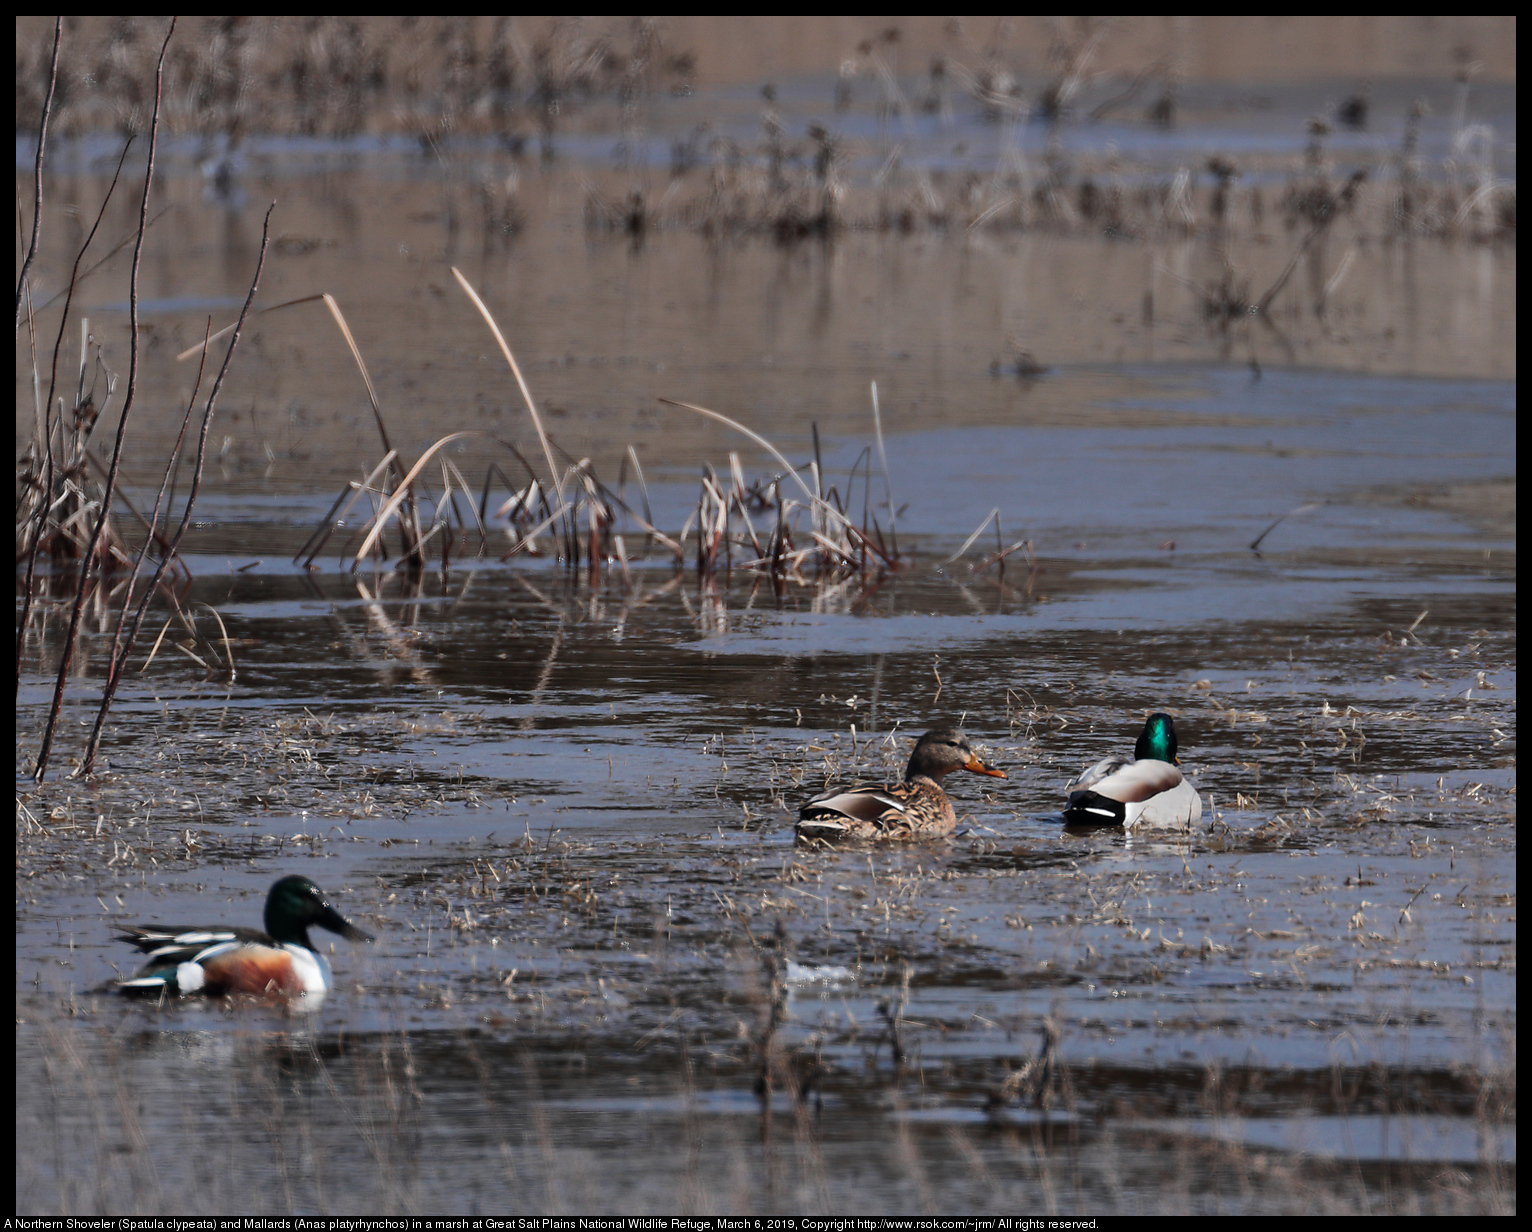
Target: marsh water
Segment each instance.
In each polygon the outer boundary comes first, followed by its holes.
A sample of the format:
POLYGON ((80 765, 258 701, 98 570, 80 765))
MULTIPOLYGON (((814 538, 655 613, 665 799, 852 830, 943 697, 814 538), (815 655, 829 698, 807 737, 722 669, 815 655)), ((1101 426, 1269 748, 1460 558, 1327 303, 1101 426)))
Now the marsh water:
MULTIPOLYGON (((382 456, 355 366, 317 304, 264 318, 226 391, 181 601, 236 665, 211 677, 169 638, 119 693, 96 777, 18 784, 17 1209, 70 1212, 239 1211, 1082 1211, 1515 1210, 1515 253, 1360 250, 1357 298, 1323 329, 1217 334, 1164 271, 1202 258, 1092 238, 853 232, 829 242, 591 233, 576 203, 608 162, 575 152, 553 167, 517 170, 533 221, 508 244, 465 238, 431 162, 399 154, 267 161, 247 171, 244 199, 211 199, 192 161, 162 189, 183 223, 147 264, 147 403, 126 494, 145 506, 186 376, 172 358, 244 292, 264 194, 290 210, 263 299, 335 293, 371 366, 401 451, 467 427, 536 447, 506 367, 446 269, 457 263, 486 291, 561 444, 613 478, 630 443, 644 464, 654 525, 675 534, 696 506, 700 463, 768 476, 781 469, 747 439, 655 397, 715 406, 862 501, 878 381, 889 491, 875 465, 869 503, 897 510, 898 570, 775 586, 739 566, 704 576, 660 550, 595 575, 461 541, 449 563, 419 575, 322 554, 313 570, 290 563, 339 490, 382 456), (257 922, 272 881, 309 874, 377 943, 325 945, 338 985, 317 1007, 127 1003, 110 986, 132 966, 113 924, 257 922), (957 834, 908 846, 805 850, 791 843, 797 805, 829 784, 898 778, 914 735, 956 721, 1007 779, 952 776, 957 834), (1064 830, 1061 788, 1083 765, 1130 745, 1150 710, 1170 711, 1206 811, 1190 833, 1064 830), (1018 349, 1049 371, 1016 375, 1018 349)), ((49 615, 31 629, 18 703, 18 772, 34 754, 64 625, 49 615)), ((101 605, 66 702, 66 763, 87 730, 112 619, 101 605)), ((497 447, 467 440, 454 460, 477 479, 497 447)), ((57 192, 95 200, 98 174, 59 174, 57 192)), ((87 312, 111 329, 122 305, 104 295, 87 312)))

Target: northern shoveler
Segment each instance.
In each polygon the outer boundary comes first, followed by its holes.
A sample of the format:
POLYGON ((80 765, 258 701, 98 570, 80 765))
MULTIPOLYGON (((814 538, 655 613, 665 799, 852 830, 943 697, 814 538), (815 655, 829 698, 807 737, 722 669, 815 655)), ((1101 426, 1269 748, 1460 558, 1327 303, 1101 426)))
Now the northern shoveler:
POLYGON ((1121 826, 1128 830, 1136 826, 1185 827, 1199 820, 1203 806, 1198 792, 1183 775, 1176 756, 1178 744, 1171 716, 1164 713, 1150 714, 1137 741, 1133 760, 1109 756, 1088 769, 1066 788, 1068 799, 1064 815, 1066 824, 1086 826, 1121 826))
POLYGON ((803 806, 795 831, 798 839, 831 841, 849 839, 904 840, 949 834, 956 826, 956 818, 952 805, 940 783, 944 775, 959 769, 1005 779, 1004 772, 983 762, 973 751, 962 731, 942 727, 922 735, 913 749, 902 783, 885 786, 860 786, 819 796, 803 806))
POLYGON ((333 984, 330 966, 309 940, 308 927, 316 925, 355 941, 373 941, 373 936, 352 924, 329 905, 319 887, 309 878, 294 874, 275 882, 268 895, 264 915, 265 931, 234 927, 167 928, 144 926, 119 926, 120 938, 149 955, 149 962, 132 978, 118 984, 125 993, 141 995, 235 994, 293 996, 328 992, 333 984))

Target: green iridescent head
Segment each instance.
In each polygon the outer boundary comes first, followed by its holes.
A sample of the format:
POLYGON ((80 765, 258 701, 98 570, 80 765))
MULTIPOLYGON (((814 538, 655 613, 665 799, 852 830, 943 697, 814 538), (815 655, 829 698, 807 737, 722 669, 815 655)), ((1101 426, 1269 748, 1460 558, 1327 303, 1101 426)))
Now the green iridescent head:
POLYGON ((268 896, 265 911, 265 928, 268 935, 278 942, 299 944, 312 949, 307 930, 313 924, 355 941, 372 941, 372 936, 354 925, 329 905, 319 887, 307 877, 292 875, 283 878, 274 884, 268 896))
POLYGON ((1149 716, 1135 746, 1135 759, 1140 760, 1157 760, 1173 764, 1179 764, 1176 756, 1178 744, 1171 716, 1164 713, 1154 713, 1149 716))

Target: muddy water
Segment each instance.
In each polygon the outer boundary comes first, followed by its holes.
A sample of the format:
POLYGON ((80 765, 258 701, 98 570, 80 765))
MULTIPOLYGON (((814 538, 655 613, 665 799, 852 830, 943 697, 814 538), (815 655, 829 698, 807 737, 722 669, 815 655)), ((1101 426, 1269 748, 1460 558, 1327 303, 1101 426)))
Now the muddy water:
MULTIPOLYGON (((853 236, 828 247, 708 246, 685 232, 612 242, 568 222, 575 178, 549 172, 529 242, 473 252, 559 438, 611 471, 627 442, 642 451, 657 525, 676 531, 696 502, 696 463, 769 465, 744 442, 652 400, 677 395, 737 413, 802 462, 817 422, 826 472, 841 485, 870 436, 867 381, 879 380, 904 568, 885 578, 773 589, 739 569, 704 583, 657 555, 592 582, 550 562, 467 557, 419 579, 287 563, 339 488, 377 449, 349 364, 325 321, 267 317, 230 392, 183 605, 221 617, 238 673, 210 682, 171 643, 122 689, 98 778, 19 792, 17 1208, 68 1212, 181 1210, 188 1191, 225 1211, 1209 1210, 1515 1209, 1515 435, 1513 258, 1432 250, 1377 267, 1350 335, 1296 325, 1292 368, 1205 333, 1191 302, 1142 314, 1158 265, 1142 249, 1087 242, 853 236), (332 951, 338 989, 312 1010, 122 1003, 108 983, 131 965, 109 926, 137 921, 258 923, 265 889, 285 872, 306 872, 379 941, 332 951), (802 851, 790 843, 798 803, 827 784, 897 777, 914 734, 954 719, 1009 778, 950 780, 959 834, 895 850, 802 851), (1061 826, 1062 785, 1087 762, 1128 747, 1147 710, 1170 710, 1207 811, 1191 834, 1070 833, 1061 826), (989 512, 1036 550, 983 569, 995 532, 952 559, 989 512), (1007 372, 1017 330, 1053 371, 1026 382, 1007 372)), ((299 219, 272 298, 339 288, 407 450, 463 425, 534 439, 478 324, 450 299, 451 210, 409 212, 436 189, 407 177, 387 196, 372 169, 304 178, 289 200, 299 219)), ((229 295, 253 235, 251 214, 185 212, 184 254, 161 253, 154 295, 229 295)), ((40 621, 30 642, 18 707, 20 767, 34 749, 60 626, 40 621)), ((169 399, 190 316, 151 317, 150 385, 169 399)), ((71 720, 87 720, 106 619, 97 615, 71 695, 71 720)), ((147 458, 170 429, 161 408, 134 440, 147 458)))

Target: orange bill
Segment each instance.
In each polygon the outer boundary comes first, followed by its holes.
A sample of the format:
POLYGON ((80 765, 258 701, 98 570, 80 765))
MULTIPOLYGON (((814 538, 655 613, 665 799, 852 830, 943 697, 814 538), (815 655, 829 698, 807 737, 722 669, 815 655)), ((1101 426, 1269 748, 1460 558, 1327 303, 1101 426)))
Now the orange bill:
POLYGON ((980 774, 993 777, 1006 778, 1006 774, 1001 770, 984 763, 976 755, 972 755, 969 761, 964 764, 963 769, 980 774))

